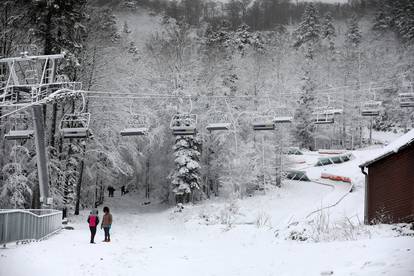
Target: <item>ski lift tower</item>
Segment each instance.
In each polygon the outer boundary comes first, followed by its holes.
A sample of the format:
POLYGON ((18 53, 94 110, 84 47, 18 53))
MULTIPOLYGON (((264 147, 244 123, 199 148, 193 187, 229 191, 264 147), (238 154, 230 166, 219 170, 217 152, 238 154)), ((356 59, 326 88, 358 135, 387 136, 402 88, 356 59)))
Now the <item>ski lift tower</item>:
POLYGON ((71 87, 76 90, 80 83, 70 83, 61 79, 55 75, 57 62, 64 58, 64 54, 48 55, 30 55, 26 50, 17 57, 4 58, 0 59, 0 65, 4 70, 0 90, 0 107, 6 110, 9 109, 13 110, 6 114, 11 115, 16 112, 27 108, 32 108, 32 113, 34 124, 34 130, 40 195, 40 201, 44 207, 52 204, 52 198, 49 197, 49 180, 44 121, 42 109, 42 105, 47 103, 49 95, 57 91, 63 87, 71 87))

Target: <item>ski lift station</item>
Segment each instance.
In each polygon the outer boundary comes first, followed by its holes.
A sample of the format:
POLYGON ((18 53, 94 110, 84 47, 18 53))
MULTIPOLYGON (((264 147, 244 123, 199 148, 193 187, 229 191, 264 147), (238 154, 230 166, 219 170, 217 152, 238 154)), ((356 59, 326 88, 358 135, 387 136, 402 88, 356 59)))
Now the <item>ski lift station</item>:
POLYGON ((414 171, 414 129, 413 129, 384 148, 377 154, 359 165, 365 177, 366 188, 365 193, 365 223, 375 223, 375 220, 381 219, 378 216, 385 216, 387 223, 410 222, 414 220, 414 191, 413 187, 414 171))

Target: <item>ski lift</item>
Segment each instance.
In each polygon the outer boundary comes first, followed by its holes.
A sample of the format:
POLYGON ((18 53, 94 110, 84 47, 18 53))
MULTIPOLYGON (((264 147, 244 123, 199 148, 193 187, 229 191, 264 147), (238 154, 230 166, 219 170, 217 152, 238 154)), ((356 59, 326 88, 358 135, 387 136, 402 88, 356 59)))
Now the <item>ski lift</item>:
POLYGON ((74 113, 72 114, 65 114, 61 120, 59 129, 64 139, 79 138, 77 139, 84 138, 89 138, 90 134, 89 124, 90 122, 90 113, 74 113))
POLYGON ((36 70, 30 69, 25 71, 25 80, 27 84, 37 84, 38 82, 38 75, 36 70))
POLYGON ((173 115, 172 120, 171 118, 170 128, 172 131, 174 136, 175 135, 195 135, 196 131, 197 120, 197 116, 196 114, 184 113, 180 113, 182 114, 177 114, 173 115))
POLYGON ((24 140, 33 138, 34 134, 34 131, 32 130, 10 130, 9 133, 5 134, 5 136, 4 136, 6 140, 24 140))
POLYGON ((400 107, 404 108, 407 107, 414 107, 414 93, 400 93, 399 95, 399 99, 400 107))
POLYGON ((84 110, 86 106, 86 102, 84 94, 82 92, 82 107, 81 111, 76 113, 64 114, 64 115, 60 123, 59 129, 61 134, 62 134, 62 138, 67 139, 76 138, 80 139, 83 138, 87 138, 91 135, 89 127, 90 121, 90 113, 85 113, 84 110))
POLYGON ((261 116, 255 119, 253 123, 253 129, 254 131, 271 130, 275 130, 275 122, 274 120, 275 118, 276 117, 268 115, 270 116, 261 116))
POLYGON ((335 111, 332 109, 324 107, 325 108, 319 108, 314 112, 312 113, 313 117, 313 123, 318 125, 319 124, 333 124, 334 122, 334 117, 335 111))
POLYGON ((23 114, 19 114, 12 117, 15 122, 15 129, 11 130, 7 133, 4 136, 6 140, 25 140, 33 138, 34 134, 33 130, 27 128, 27 123, 24 122, 28 120, 27 115, 23 114))
POLYGON ((281 124, 292 123, 294 118, 293 117, 292 113, 286 106, 282 106, 278 108, 276 108, 275 114, 276 114, 273 119, 274 123, 277 124, 281 124))
POLYGON ((124 129, 120 132, 121 136, 138 136, 147 135, 148 133, 148 118, 146 115, 142 114, 132 114, 130 117, 128 124, 128 127, 124 129))
POLYGON ((361 116, 368 116, 366 117, 373 116, 378 116, 380 112, 380 108, 382 104, 382 102, 380 101, 368 101, 363 104, 361 112, 361 116))
POLYGON ((215 112, 211 115, 209 116, 212 122, 212 123, 207 124, 206 129, 211 132, 212 131, 218 131, 225 130, 229 130, 231 126, 230 120, 228 118, 227 114, 223 112, 215 112))

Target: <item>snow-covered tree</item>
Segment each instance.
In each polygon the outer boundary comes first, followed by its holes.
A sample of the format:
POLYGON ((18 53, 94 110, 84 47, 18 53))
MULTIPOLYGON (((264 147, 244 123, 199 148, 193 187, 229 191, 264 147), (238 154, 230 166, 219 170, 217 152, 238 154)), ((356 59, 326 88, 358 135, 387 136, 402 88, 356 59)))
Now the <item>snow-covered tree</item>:
POLYGON ((201 185, 200 167, 199 160, 201 155, 200 151, 202 143, 199 137, 195 136, 177 136, 175 144, 173 148, 174 150, 176 169, 171 177, 172 183, 172 190, 175 195, 177 203, 185 203, 191 200, 191 196, 195 191, 200 189, 201 185))
POLYGON ((31 158, 29 152, 25 146, 14 146, 10 154, 10 157, 13 161, 7 164, 3 167, 1 172, 4 178, 4 182, 0 184, 0 208, 28 208, 30 207, 32 192, 32 187, 33 183, 30 181, 29 174, 32 169, 30 165, 30 160, 31 158))
POLYGON ((302 20, 299 26, 294 33, 294 37, 295 37, 293 46, 297 49, 303 47, 304 47, 307 55, 313 60, 313 53, 317 44, 320 42, 321 34, 321 26, 319 20, 319 15, 317 9, 313 3, 309 3, 306 7, 304 12, 302 16, 302 20))
POLYGON ((353 15, 348 23, 347 32, 346 30, 345 37, 345 44, 349 47, 356 48, 360 45, 362 36, 359 28, 358 19, 356 15, 353 15))
POLYGON ((325 16, 322 23, 321 38, 327 41, 329 46, 329 48, 332 52, 335 48, 335 39, 336 35, 335 28, 333 24, 333 19, 331 13, 328 12, 325 16))
POLYGON ((309 71, 307 71, 302 79, 301 95, 299 99, 298 106, 294 116, 295 122, 295 127, 294 134, 296 139, 299 143, 302 148, 313 149, 313 143, 314 139, 313 135, 312 112, 314 106, 314 102, 315 98, 314 93, 315 85, 313 81, 311 80, 309 71))

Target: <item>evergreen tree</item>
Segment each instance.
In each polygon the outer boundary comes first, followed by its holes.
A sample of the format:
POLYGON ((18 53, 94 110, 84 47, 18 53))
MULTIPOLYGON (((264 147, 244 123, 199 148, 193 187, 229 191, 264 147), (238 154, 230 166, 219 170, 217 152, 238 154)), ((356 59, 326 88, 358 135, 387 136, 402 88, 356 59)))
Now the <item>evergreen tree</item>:
POLYGON ((199 190, 201 186, 200 167, 199 163, 201 144, 199 137, 193 136, 177 136, 175 144, 173 148, 174 150, 176 169, 172 176, 172 190, 176 197, 177 203, 185 203, 190 201, 190 197, 195 190, 199 190))
POLYGON ((313 136, 312 111, 314 104, 314 93, 315 85, 311 80, 309 71, 305 71, 305 73, 302 79, 302 83, 303 83, 301 88, 302 94, 299 99, 299 105, 295 113, 295 126, 294 133, 296 140, 298 140, 302 148, 313 149, 313 136))
POLYGON ((361 33, 359 29, 358 20, 356 15, 353 15, 348 23, 348 27, 346 32, 345 35, 345 44, 349 47, 354 48, 358 48, 359 44, 360 46, 362 36, 361 33))
POLYGON ((308 51, 307 55, 312 59, 313 57, 313 52, 316 46, 320 42, 321 34, 321 27, 318 16, 318 11, 316 7, 315 7, 313 3, 309 3, 306 7, 303 15, 302 20, 298 28, 294 31, 295 40, 293 46, 297 49, 303 46, 305 47, 306 51, 308 51))
POLYGON ((31 0, 31 8, 28 12, 28 15, 32 24, 32 31, 35 37, 43 44, 44 54, 55 54, 64 51, 74 55, 80 51, 82 46, 82 42, 86 34, 86 27, 82 24, 86 18, 84 11, 86 3, 86 0, 31 0))
POLYGON ((335 28, 333 24, 333 19, 331 13, 328 12, 325 16, 322 24, 321 33, 321 38, 326 40, 329 44, 329 48, 332 52, 335 48, 335 39, 336 35, 335 28))

